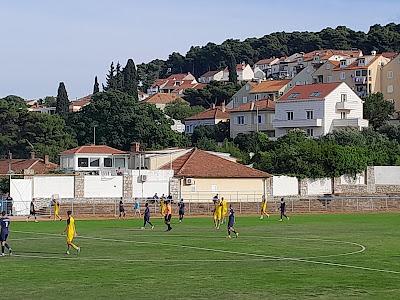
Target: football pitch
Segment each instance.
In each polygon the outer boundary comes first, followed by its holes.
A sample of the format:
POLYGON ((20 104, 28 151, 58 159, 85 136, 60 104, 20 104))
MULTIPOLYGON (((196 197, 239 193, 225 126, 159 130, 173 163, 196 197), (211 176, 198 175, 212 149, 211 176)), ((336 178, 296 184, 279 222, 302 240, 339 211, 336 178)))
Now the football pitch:
POLYGON ((65 222, 12 222, 9 240, 15 255, 0 258, 0 282, 2 299, 103 299, 118 298, 141 299, 369 299, 400 299, 400 219, 398 213, 371 214, 321 215, 293 215, 289 221, 279 222, 276 215, 260 221, 257 216, 237 216, 236 227, 240 234, 238 238, 227 239, 226 225, 219 230, 214 230, 211 218, 188 218, 180 225, 174 217, 171 232, 164 232, 165 226, 161 219, 154 218, 155 229, 140 230, 142 219, 112 220, 76 220, 78 236, 75 241, 83 249, 78 257, 72 249, 70 256, 65 255, 65 237, 60 234, 65 227, 65 222))

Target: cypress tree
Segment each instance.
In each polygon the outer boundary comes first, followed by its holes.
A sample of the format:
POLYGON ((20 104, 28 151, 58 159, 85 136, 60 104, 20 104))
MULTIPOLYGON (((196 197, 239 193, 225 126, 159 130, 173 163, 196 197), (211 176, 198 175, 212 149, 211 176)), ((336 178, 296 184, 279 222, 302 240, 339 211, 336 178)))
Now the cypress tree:
POLYGON ((124 80, 122 72, 120 63, 118 62, 116 67, 115 84, 115 89, 121 91, 123 91, 124 87, 124 80))
POLYGON ((60 82, 58 89, 58 91, 56 101, 56 113, 62 115, 64 115, 68 113, 69 111, 69 101, 67 93, 65 86, 63 82, 60 82))
POLYGON ((115 83, 115 70, 113 62, 112 62, 110 66, 110 69, 108 75, 106 77, 106 86, 104 90, 106 91, 108 90, 115 89, 116 84, 115 83))
POLYGON ((135 64, 132 59, 128 59, 127 63, 122 73, 123 73, 123 91, 128 94, 132 96, 137 100, 138 100, 138 86, 137 73, 136 69, 135 64))
POLYGON ((97 76, 95 76, 95 79, 93 91, 93 95, 99 92, 99 85, 97 76))
POLYGON ((228 54, 228 64, 229 78, 229 82, 231 82, 235 84, 237 84, 237 75, 236 64, 237 66, 236 60, 234 54, 230 51, 228 54))

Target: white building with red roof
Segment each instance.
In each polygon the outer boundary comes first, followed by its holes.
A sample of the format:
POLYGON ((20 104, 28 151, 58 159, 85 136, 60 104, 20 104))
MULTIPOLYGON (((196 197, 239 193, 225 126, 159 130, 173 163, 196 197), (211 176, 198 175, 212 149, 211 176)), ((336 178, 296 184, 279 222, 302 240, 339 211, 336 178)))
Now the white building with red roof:
MULTIPOLYGON (((243 62, 244 63, 238 64, 236 65, 237 79, 239 81, 250 81, 254 79, 254 72, 250 65, 243 62)), ((226 81, 225 82, 229 81, 229 72, 228 68, 225 68, 223 71, 223 76, 222 81, 226 81)))
POLYGON ((206 126, 215 125, 221 122, 225 122, 229 121, 229 113, 226 111, 225 106, 219 107, 214 107, 207 110, 199 113, 186 119, 185 120, 185 133, 192 134, 194 130, 197 126, 205 125, 206 126))
POLYGON ((71 149, 65 151, 60 154, 60 169, 71 172, 78 172, 115 175, 120 172, 124 173, 128 168, 129 156, 129 152, 122 151, 105 145, 84 145, 86 146, 81 146, 71 149))
POLYGON ((272 125, 275 129, 275 136, 280 137, 286 134, 291 130, 296 129, 304 130, 309 136, 318 137, 325 135, 336 129, 351 127, 361 130, 363 128, 368 127, 368 120, 363 119, 363 102, 359 96, 345 83, 336 82, 334 83, 303 85, 296 86, 291 89, 278 100, 275 105, 275 118, 272 125))
POLYGON ((182 94, 185 89, 192 88, 196 88, 199 84, 194 76, 190 73, 173 74, 166 78, 162 79, 157 79, 147 91, 147 95, 153 95, 157 93, 171 93, 182 94))

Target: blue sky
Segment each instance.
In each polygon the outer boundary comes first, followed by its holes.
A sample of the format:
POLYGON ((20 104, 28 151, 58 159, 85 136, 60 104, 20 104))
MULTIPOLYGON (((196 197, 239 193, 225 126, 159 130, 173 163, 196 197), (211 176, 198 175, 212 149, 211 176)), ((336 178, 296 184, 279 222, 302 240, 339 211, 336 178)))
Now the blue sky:
POLYGON ((14 1, 0 0, 0 98, 9 94, 15 94, 30 99, 56 94, 59 81, 64 81, 71 100, 86 95, 92 91, 93 79, 96 74, 103 83, 109 65, 112 60, 125 64, 127 58, 133 58, 136 63, 146 62, 156 58, 165 58, 173 51, 179 51, 184 55, 191 45, 203 45, 210 41, 219 43, 228 38, 236 38, 259 37, 275 31, 318 31, 323 28, 344 25, 356 30, 368 31, 370 25, 378 23, 400 22, 400 0, 343 0, 329 1, 307 0, 300 1, 236 0, 223 1, 211 0, 190 1, 186 0, 150 0, 140 1, 116 0, 110 1, 96 0, 71 0, 67 1, 35 0, 22 0, 14 1))

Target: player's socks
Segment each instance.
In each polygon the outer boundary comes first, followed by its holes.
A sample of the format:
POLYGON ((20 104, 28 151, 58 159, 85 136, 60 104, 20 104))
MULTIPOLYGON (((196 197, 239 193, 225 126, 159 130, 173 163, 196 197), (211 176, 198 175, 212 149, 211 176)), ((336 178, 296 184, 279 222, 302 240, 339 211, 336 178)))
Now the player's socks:
POLYGON ((151 227, 152 231, 154 229, 154 225, 152 225, 151 227))
POLYGON ((67 255, 70 255, 70 251, 68 249, 66 252, 67 255))
POLYGON ((2 244, 1 248, 3 256, 4 255, 5 249, 5 248, 2 244))
POLYGON ((12 250, 13 249, 9 248, 9 255, 12 255, 12 250))

